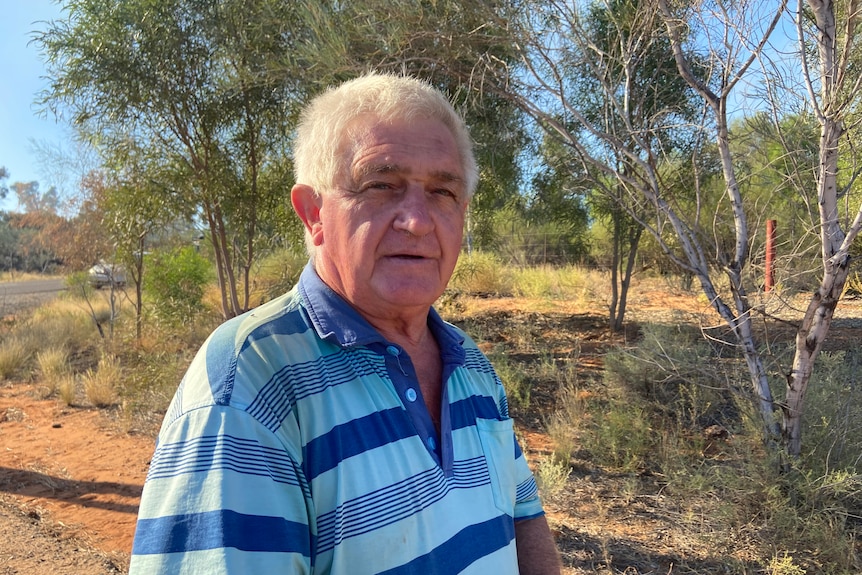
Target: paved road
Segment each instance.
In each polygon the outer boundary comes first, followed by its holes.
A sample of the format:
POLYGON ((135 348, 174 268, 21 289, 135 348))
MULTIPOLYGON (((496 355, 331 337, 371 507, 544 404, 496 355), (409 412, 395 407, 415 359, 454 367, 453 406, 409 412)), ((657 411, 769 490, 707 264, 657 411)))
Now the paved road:
POLYGON ((0 296, 7 295, 24 295, 48 292, 58 292, 66 288, 64 279, 60 278, 54 279, 42 279, 21 281, 17 281, 0 283, 0 296))
POLYGON ((19 281, 0 283, 0 316, 11 314, 30 307, 39 305, 51 299, 66 289, 65 280, 60 278, 58 279, 42 279, 19 281))

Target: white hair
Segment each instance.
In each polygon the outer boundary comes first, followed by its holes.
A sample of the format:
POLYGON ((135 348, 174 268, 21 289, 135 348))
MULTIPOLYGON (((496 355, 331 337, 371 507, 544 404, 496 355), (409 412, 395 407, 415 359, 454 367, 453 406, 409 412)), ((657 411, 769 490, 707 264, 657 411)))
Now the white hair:
POLYGON ((344 161, 343 146, 350 135, 349 128, 359 117, 370 116, 382 122, 389 122, 402 119, 426 118, 440 121, 449 129, 455 141, 464 174, 466 199, 472 197, 478 182, 478 172, 470 136, 463 120, 443 94, 428 83, 416 78, 376 73, 371 73, 329 89, 312 100, 302 113, 297 129, 293 153, 295 182, 313 187, 316 194, 324 194, 333 188, 339 177, 348 166, 341 165, 344 161))

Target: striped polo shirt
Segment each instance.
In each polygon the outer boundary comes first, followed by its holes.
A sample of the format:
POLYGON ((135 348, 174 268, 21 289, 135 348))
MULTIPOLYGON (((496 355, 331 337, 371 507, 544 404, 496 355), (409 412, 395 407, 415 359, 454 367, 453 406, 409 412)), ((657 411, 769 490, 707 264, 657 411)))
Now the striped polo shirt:
POLYGON ((474 342, 431 310, 428 322, 442 352, 444 385, 439 436, 426 408, 411 360, 400 346, 387 341, 307 266, 297 286, 288 293, 217 328, 202 347, 183 378, 165 418, 142 495, 130 569, 133 575, 160 573, 413 574, 518 574, 514 522, 543 514, 533 476, 516 442, 501 381, 474 342))

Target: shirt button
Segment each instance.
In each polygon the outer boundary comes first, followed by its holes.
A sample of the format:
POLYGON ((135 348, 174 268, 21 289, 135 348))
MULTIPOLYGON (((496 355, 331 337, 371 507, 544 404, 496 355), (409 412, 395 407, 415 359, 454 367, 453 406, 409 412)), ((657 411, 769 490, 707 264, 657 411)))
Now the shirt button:
POLYGON ((426 442, 429 449, 434 450, 436 449, 436 441, 434 437, 428 437, 427 442, 426 442))
POLYGON ((417 394, 414 388, 408 388, 405 394, 408 401, 411 402, 415 402, 417 398, 417 394))
POLYGON ((396 356, 400 355, 400 350, 396 347, 393 345, 391 345, 386 348, 386 350, 390 355, 395 356, 396 356))

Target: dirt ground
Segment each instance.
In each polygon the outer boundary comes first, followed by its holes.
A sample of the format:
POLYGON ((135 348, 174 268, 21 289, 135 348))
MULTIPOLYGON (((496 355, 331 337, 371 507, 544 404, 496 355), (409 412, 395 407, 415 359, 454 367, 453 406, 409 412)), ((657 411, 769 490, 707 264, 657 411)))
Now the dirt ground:
MULTIPOLYGON (((138 502, 154 445, 153 437, 127 434, 103 411, 66 406, 55 399, 42 400, 35 386, 18 382, 0 383, 0 574, 104 575, 127 572, 138 502)), ((626 557, 633 570, 612 570, 627 573, 675 573, 673 566, 685 544, 672 536, 672 516, 657 517, 648 498, 629 502, 610 492, 612 479, 588 472, 572 478, 572 506, 565 511, 549 509, 551 521, 569 567, 566 574, 596 573, 600 565, 609 566, 609 557, 626 557), (605 493, 609 503, 599 515, 591 511, 588 502, 605 493)), ((589 315, 563 304, 545 311, 542 304, 529 303, 537 323, 545 312, 566 318, 567 338, 580 349, 582 369, 596 369, 602 349, 611 342, 601 310, 589 315)), ((654 317, 659 309, 673 317, 701 311, 706 307, 692 295, 632 294, 631 319, 654 317)), ((528 453, 548 452, 547 438, 537 431, 537 421, 523 421, 528 453)), ((502 303, 489 300, 477 303, 472 313, 487 315, 492 323, 495 306, 501 306, 512 314, 527 304, 512 299, 502 303)), ((711 572, 712 565, 703 564, 703 572, 711 572)))
POLYGON ((116 429, 111 421, 97 410, 66 407, 55 399, 42 400, 31 385, 7 383, 0 387, 0 509, 0 574, 68 574, 89 575, 126 572, 138 502, 153 448, 153 438, 128 435, 116 429))

